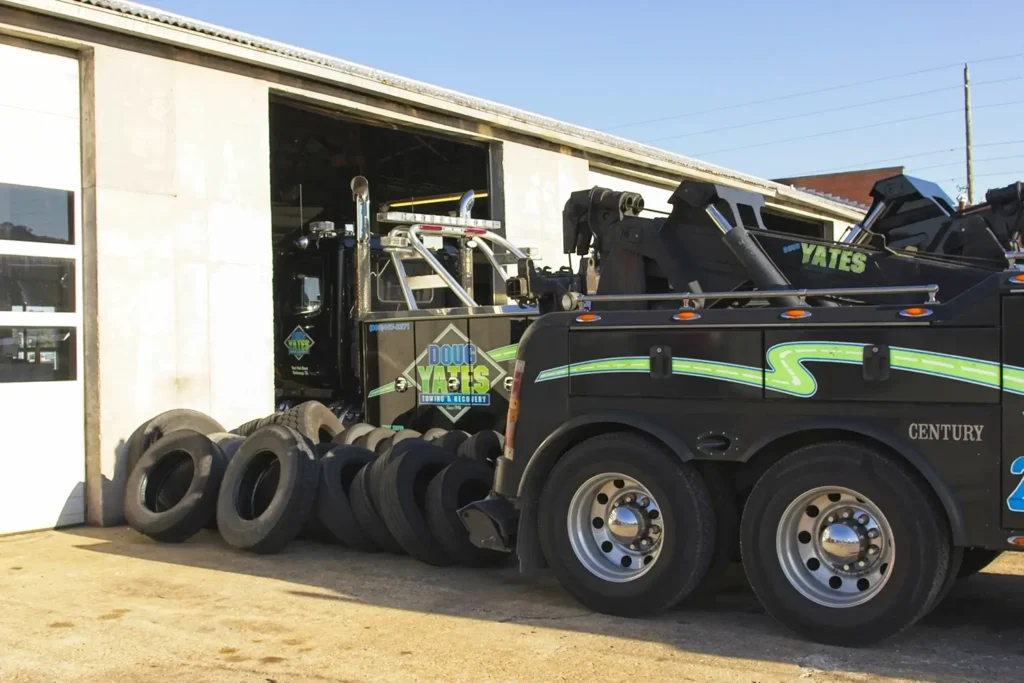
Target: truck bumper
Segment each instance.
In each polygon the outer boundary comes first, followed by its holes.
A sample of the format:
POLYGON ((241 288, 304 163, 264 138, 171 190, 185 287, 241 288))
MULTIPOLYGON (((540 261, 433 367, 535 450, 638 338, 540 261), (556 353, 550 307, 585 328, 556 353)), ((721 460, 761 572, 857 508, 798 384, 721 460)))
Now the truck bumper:
POLYGON ((458 511, 461 522, 467 530, 471 542, 479 548, 499 551, 510 552, 515 550, 519 513, 510 499, 492 494, 485 499, 471 503, 458 511))

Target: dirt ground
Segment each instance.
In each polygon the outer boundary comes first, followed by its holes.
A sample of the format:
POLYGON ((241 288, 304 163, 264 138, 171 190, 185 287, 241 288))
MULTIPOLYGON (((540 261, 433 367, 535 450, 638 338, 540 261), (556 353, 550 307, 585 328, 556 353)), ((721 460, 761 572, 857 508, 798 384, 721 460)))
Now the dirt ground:
POLYGON ((762 611, 738 572, 726 591, 709 608, 682 608, 656 619, 626 620, 591 614, 575 603, 550 578, 524 579, 511 567, 494 570, 438 569, 401 557, 358 553, 309 542, 297 542, 277 556, 259 557, 232 551, 211 530, 180 546, 159 545, 127 529, 77 529, 0 538, 0 682, 38 681, 295 683, 331 681, 707 681, 718 683, 789 681, 1024 681, 1024 555, 1005 555, 983 574, 960 583, 942 606, 908 633, 872 649, 854 650, 818 646, 789 635, 762 611))

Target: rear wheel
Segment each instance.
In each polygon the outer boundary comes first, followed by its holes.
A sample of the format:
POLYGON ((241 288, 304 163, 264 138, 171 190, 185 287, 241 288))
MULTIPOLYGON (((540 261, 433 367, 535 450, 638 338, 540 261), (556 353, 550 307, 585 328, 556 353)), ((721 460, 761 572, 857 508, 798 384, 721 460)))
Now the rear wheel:
POLYGON ((832 645, 859 646, 878 642, 907 628, 927 613, 939 596, 951 565, 950 531, 938 507, 923 484, 906 467, 859 443, 834 442, 810 445, 787 456, 767 470, 752 490, 744 509, 741 527, 741 549, 745 571, 755 592, 767 611, 785 626, 811 640, 832 645))
POLYGON ((708 570, 715 538, 715 521, 708 490, 694 468, 641 437, 625 434, 608 434, 585 440, 563 455, 551 473, 540 497, 540 540, 546 559, 563 587, 585 606, 599 612, 622 616, 639 616, 667 610, 689 594, 708 570))

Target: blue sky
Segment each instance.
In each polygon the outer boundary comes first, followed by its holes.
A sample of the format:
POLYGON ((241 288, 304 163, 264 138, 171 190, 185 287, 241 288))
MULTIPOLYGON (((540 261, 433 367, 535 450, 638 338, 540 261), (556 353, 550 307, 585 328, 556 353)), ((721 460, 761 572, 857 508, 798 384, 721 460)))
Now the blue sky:
POLYGON ((153 6, 644 142, 768 178, 852 168, 905 164, 911 173, 939 182, 953 197, 965 182, 962 62, 971 63, 976 201, 982 201, 984 189, 1024 179, 1024 57, 1024 50, 1024 3, 991 0, 972 6, 941 0, 929 2, 687 2, 675 1, 622 3, 605 0, 520 0, 506 3, 408 0, 372 3, 320 0, 148 0, 153 6), (846 88, 839 86, 920 71, 924 73, 846 88), (748 103, 829 88, 825 92, 744 106, 748 103))

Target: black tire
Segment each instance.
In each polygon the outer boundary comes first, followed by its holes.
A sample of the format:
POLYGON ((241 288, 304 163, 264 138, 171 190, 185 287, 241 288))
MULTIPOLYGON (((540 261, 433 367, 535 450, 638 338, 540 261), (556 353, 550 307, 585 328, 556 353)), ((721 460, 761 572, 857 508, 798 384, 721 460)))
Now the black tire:
MULTIPOLYGON (((219 446, 225 460, 225 469, 241 446, 245 442, 245 437, 235 434, 227 432, 220 432, 208 435, 209 439, 219 446)), ((217 530, 215 507, 214 512, 206 525, 206 529, 217 530)), ((182 469, 175 476, 187 476, 188 469, 182 469)), ((187 480, 184 485, 188 486, 187 480)))
POLYGON ((374 454, 366 449, 355 446, 333 445, 320 461, 320 477, 317 498, 316 517, 331 539, 355 550, 371 551, 376 550, 376 546, 362 531, 353 511, 350 498, 352 485, 357 475, 363 468, 374 460, 374 454))
MULTIPOLYGON (((619 616, 635 617, 657 613, 670 608, 685 598, 697 585, 708 569, 714 544, 715 520, 707 487, 694 468, 646 439, 630 434, 610 433, 588 439, 574 446, 559 460, 549 475, 540 497, 539 514, 539 540, 547 562, 563 587, 585 606, 598 612, 619 616), (606 580, 593 573, 581 562, 571 544, 567 522, 571 501, 579 489, 598 476, 620 474, 640 483, 658 503, 660 524, 668 530, 660 540, 660 554, 645 573, 626 581, 606 580)), ((602 493, 596 500, 605 504, 609 504, 609 498, 602 493)))
POLYGON ((492 430, 485 430, 474 434, 460 444, 456 450, 459 457, 477 461, 493 468, 497 459, 502 453, 502 444, 498 434, 492 430))
POLYGON ((997 550, 989 550, 982 548, 966 548, 956 577, 962 579, 975 575, 984 569, 1001 556, 1003 551, 997 550))
POLYGON ((245 437, 250 435, 260 428, 272 423, 271 420, 281 413, 272 413, 274 414, 251 420, 231 430, 230 433, 238 436, 245 437))
POLYGON ((435 428, 437 427, 429 429, 424 433, 422 437, 424 441, 431 442, 436 439, 443 436, 448 433, 448 430, 441 428, 435 428))
POLYGON ((401 545, 394 539, 376 508, 372 498, 370 479, 371 464, 363 467, 353 481, 350 492, 350 501, 354 515, 364 536, 368 538, 378 549, 395 554, 404 554, 401 545))
POLYGON ((414 439, 422 442, 422 436, 417 430, 409 430, 403 429, 378 442, 374 450, 378 457, 386 456, 395 445, 407 440, 414 439))
POLYGON ((461 430, 452 430, 439 437, 431 441, 432 445, 439 447, 457 456, 459 447, 469 438, 469 434, 461 430))
POLYGON ((949 556, 944 582, 938 594, 929 608, 927 614, 931 612, 944 602, 953 588, 957 580, 964 556, 964 549, 960 547, 952 547, 949 556))
POLYGON ((377 447, 381 442, 389 439, 395 435, 394 431, 390 429, 378 427, 357 438, 352 444, 363 447, 378 454, 377 447))
POLYGON ((432 480, 448 466, 457 460, 457 456, 431 444, 419 443, 393 458, 387 466, 380 484, 381 496, 379 508, 383 519, 394 537, 409 555, 427 564, 438 566, 452 565, 453 560, 432 533, 426 518, 426 500, 427 490, 432 480))
POLYGON ((142 456, 152 445, 165 436, 179 430, 190 430, 205 435, 226 431, 224 427, 210 416, 195 410, 187 409, 173 409, 159 414, 142 423, 129 437, 125 444, 126 462, 126 471, 129 476, 142 456))
MULTIPOLYGON (((810 640, 828 645, 862 646, 878 642, 905 630, 927 613, 940 593, 950 564, 951 534, 940 506, 918 476, 904 464, 858 442, 828 442, 806 446, 784 457, 761 476, 746 502, 741 521, 741 550, 744 568, 752 588, 766 610, 781 624, 810 640), (864 603, 832 608, 804 596, 786 576, 777 546, 777 533, 785 511, 807 494, 824 487, 842 487, 852 492, 873 504, 887 520, 898 555, 883 575, 885 583, 864 603)), ((812 558, 817 568, 806 570, 811 577, 828 570, 826 562, 812 558)), ((823 511, 813 505, 799 515, 814 520, 823 511)), ((844 585, 838 570, 829 572, 840 588, 844 585)), ((844 499, 828 499, 837 505, 844 499)))
POLYGON ((318 401, 308 401, 286 411, 273 415, 268 423, 281 425, 290 427, 304 436, 314 444, 330 443, 346 430, 340 421, 328 407, 318 401))
POLYGON ((446 555, 459 565, 478 568, 498 566, 506 563, 513 554, 475 547, 470 541, 468 533, 461 521, 458 512, 464 506, 486 497, 493 487, 494 472, 484 464, 466 459, 461 459, 446 467, 431 481, 426 494, 426 516, 431 533, 443 549, 446 555))
POLYGON ((227 432, 220 432, 208 435, 208 438, 219 446, 228 464, 244 442, 246 438, 239 435, 227 432))
POLYGON ((719 591, 734 557, 738 557, 739 547, 740 512, 737 500, 737 494, 732 479, 719 463, 705 462, 693 463, 708 489, 716 521, 716 532, 710 565, 707 572, 692 593, 688 602, 705 602, 713 598, 719 591))
POLYGON ((345 445, 354 445, 355 440, 363 435, 373 431, 376 427, 366 423, 356 423, 346 428, 346 430, 334 438, 333 442, 345 445))
POLYGON ((269 425, 261 428, 248 437, 228 466, 221 486, 217 507, 217 524, 221 535, 228 544, 239 549, 262 554, 277 553, 294 539, 310 517, 318 483, 318 466, 315 454, 307 439, 295 429, 281 425, 269 425))
POLYGON ((193 536, 209 523, 215 512, 218 490, 225 472, 226 461, 219 447, 204 435, 191 430, 177 430, 161 439, 143 454, 128 480, 125 501, 125 517, 129 526, 142 534, 161 542, 182 542, 193 536), (174 487, 174 493, 163 490, 174 487), (181 476, 187 471, 187 479, 181 476), (187 486, 180 485, 187 480, 187 486))

